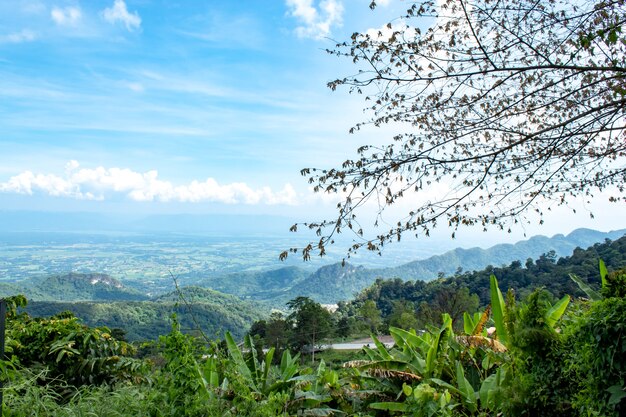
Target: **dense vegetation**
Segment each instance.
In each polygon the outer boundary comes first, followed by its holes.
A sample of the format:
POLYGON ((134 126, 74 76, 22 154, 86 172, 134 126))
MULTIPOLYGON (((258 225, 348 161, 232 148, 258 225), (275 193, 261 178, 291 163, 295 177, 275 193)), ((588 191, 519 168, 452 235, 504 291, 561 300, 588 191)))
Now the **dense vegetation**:
MULTIPOLYGON (((200 416, 355 415, 476 416, 499 415, 620 416, 626 412, 626 344, 623 330, 626 326, 626 272, 623 268, 626 238, 577 251, 570 257, 558 260, 547 254, 532 262, 452 277, 428 282, 379 281, 332 313, 307 296, 290 300, 288 314, 275 313, 253 324, 241 347, 229 332, 223 337, 199 332, 196 326, 204 317, 195 309, 192 317, 186 309, 218 295, 200 288, 188 288, 150 302, 168 307, 158 314, 171 314, 177 300, 194 300, 175 311, 188 318, 172 317, 170 329, 156 328, 166 334, 153 343, 128 344, 122 330, 88 326, 66 311, 47 318, 34 318, 22 310, 26 301, 22 296, 8 298, 7 345, 8 358, 1 366, 5 387, 5 415, 70 416, 200 416), (390 332, 396 346, 387 348, 375 337, 372 346, 346 355, 318 352, 319 348, 333 338, 390 332), (559 295, 571 284, 580 298, 559 295), (530 282, 502 294, 499 288, 526 282, 530 282), (603 262, 598 275, 597 255, 603 255, 610 273, 603 262), (499 273, 500 285, 493 274, 484 279, 484 274, 499 273), (545 288, 530 289, 535 281, 545 288)), ((123 304, 90 303, 71 304, 88 307, 105 315, 123 314, 123 304)), ((131 309, 135 301, 124 304, 131 309)))
POLYGON ((565 295, 580 296, 585 295, 570 277, 570 273, 583 277, 586 283, 596 288, 601 285, 597 273, 597 259, 605 259, 608 267, 616 270, 626 267, 626 236, 617 240, 596 244, 586 249, 576 248, 571 256, 556 259, 554 252, 546 253, 535 260, 529 259, 524 263, 516 261, 507 266, 499 267, 489 267, 480 271, 460 273, 452 277, 442 278, 428 282, 418 281, 404 281, 400 279, 386 280, 379 279, 374 284, 357 295, 353 301, 339 304, 339 314, 350 323, 359 323, 359 311, 369 301, 373 302, 383 318, 388 323, 397 315, 408 309, 419 327, 430 324, 444 312, 450 313, 456 324, 464 311, 474 312, 480 306, 486 306, 490 301, 490 278, 492 274, 500 278, 502 287, 512 289, 518 299, 523 299, 539 288, 544 288, 553 299, 559 299, 565 295), (472 300, 472 293, 477 299, 472 300))
MULTIPOLYGON (((364 359, 345 362, 341 368, 331 368, 321 361, 309 367, 286 349, 279 355, 274 348, 262 353, 254 346, 254 338, 247 335, 241 348, 228 332, 222 342, 207 343, 181 332, 175 317, 170 333, 148 348, 142 347, 142 359, 132 345, 116 340, 106 328, 91 328, 81 324, 69 312, 46 319, 34 319, 16 309, 26 300, 19 297, 10 299, 7 334, 10 360, 3 362, 2 372, 5 383, 5 415, 70 416, 233 416, 358 415, 471 416, 502 415, 621 416, 625 410, 626 344, 623 329, 626 323, 626 270, 608 274, 602 269, 602 292, 583 285, 589 299, 571 301, 568 295, 556 301, 543 290, 533 291, 524 302, 517 302, 511 292, 503 296, 493 275, 490 279, 490 306, 481 312, 463 315, 460 330, 455 330, 451 316, 444 312, 437 326, 429 326, 423 334, 390 326, 396 347, 387 348, 374 339, 375 347, 364 349, 364 359)), ((320 338, 328 330, 329 313, 309 298, 293 299, 291 319, 297 326, 316 327, 320 338)), ((295 340, 303 351, 309 342, 295 340)))

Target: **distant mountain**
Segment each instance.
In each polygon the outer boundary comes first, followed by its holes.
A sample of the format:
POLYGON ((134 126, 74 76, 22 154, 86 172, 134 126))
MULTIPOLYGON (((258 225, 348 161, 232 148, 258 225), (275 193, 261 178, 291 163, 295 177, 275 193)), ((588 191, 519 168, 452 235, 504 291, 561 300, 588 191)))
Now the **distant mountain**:
POLYGON ((607 239, 614 240, 626 235, 626 229, 607 232, 601 232, 589 229, 577 229, 566 236, 559 233, 552 237, 538 236, 513 244, 500 244, 487 249, 476 248, 466 249, 458 248, 443 254, 393 267, 372 269, 346 263, 343 267, 340 263, 324 266, 309 275, 299 268, 293 267, 286 272, 284 268, 267 271, 228 275, 219 277, 196 278, 194 282, 198 285, 213 288, 245 298, 270 301, 276 304, 281 304, 298 296, 308 296, 321 303, 334 303, 352 298, 355 294, 372 284, 378 278, 399 278, 405 281, 412 280, 430 281, 440 276, 451 276, 458 272, 480 270, 489 266, 500 266, 507 265, 514 261, 524 262, 528 259, 534 259, 553 250, 557 257, 569 255, 578 247, 585 248, 607 239), (290 277, 294 277, 293 281, 289 281, 290 277))
POLYGON ((295 284, 285 293, 280 297, 285 301, 287 301, 301 295, 308 296, 322 303, 334 303, 340 300, 345 300, 351 298, 365 287, 375 280, 376 276, 376 272, 361 266, 356 266, 349 263, 337 263, 321 267, 307 278, 295 284))
POLYGON ((535 259, 530 259, 525 262, 516 261, 501 267, 488 267, 479 271, 467 272, 447 278, 436 279, 428 282, 418 281, 406 282, 398 279, 378 280, 362 291, 352 300, 346 311, 355 311, 367 300, 373 300, 384 316, 388 316, 392 311, 397 301, 406 300, 418 306, 423 302, 430 302, 444 296, 448 297, 461 287, 478 296, 481 305, 485 306, 491 301, 490 278, 494 274, 498 279, 500 290, 505 291, 511 289, 518 299, 523 299, 539 288, 548 291, 557 299, 567 295, 574 297, 587 297, 569 275, 574 274, 595 290, 600 290, 601 284, 599 269, 599 259, 603 260, 609 272, 626 269, 626 236, 618 239, 595 244, 585 249, 577 248, 570 255, 557 259, 554 253, 542 255, 535 259))
POLYGON ((440 255, 434 256, 427 259, 408 263, 394 268, 380 270, 379 275, 386 277, 399 277, 405 279, 412 279, 431 280, 440 275, 447 276, 453 275, 460 269, 464 271, 471 271, 483 269, 489 265, 496 266, 506 265, 516 260, 525 261, 530 258, 534 259, 542 254, 554 251, 557 257, 568 256, 578 247, 587 248, 595 243, 602 242, 606 239, 615 240, 626 234, 626 229, 608 232, 601 232, 594 230, 581 228, 575 230, 566 236, 561 234, 554 235, 553 237, 535 236, 527 240, 518 242, 514 244, 499 244, 487 249, 476 248, 466 249, 458 248, 440 255))
POLYGON ((4 297, 20 293, 26 294, 29 299, 39 301, 135 301, 148 300, 147 296, 134 289, 127 288, 119 281, 105 274, 93 273, 89 274, 79 273, 69 273, 67 274, 33 278, 9 284, 0 285, 0 296, 4 297))
POLYGON ((218 291, 236 295, 242 298, 253 298, 259 300, 272 300, 278 298, 292 287, 297 285, 309 276, 310 272, 302 268, 291 266, 271 270, 259 271, 249 271, 209 276, 194 274, 182 274, 178 276, 182 283, 187 283, 200 285, 203 287, 208 287, 218 291))

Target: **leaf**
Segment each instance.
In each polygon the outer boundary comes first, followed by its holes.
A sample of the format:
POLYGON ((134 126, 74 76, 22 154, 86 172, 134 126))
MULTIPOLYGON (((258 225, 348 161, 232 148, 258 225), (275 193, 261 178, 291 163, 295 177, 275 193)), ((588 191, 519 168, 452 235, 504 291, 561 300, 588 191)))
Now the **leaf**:
POLYGON ((405 345, 415 348, 420 346, 421 342, 420 338, 414 333, 405 330, 400 328, 390 326, 389 331, 395 342, 398 347, 401 348, 405 345))
POLYGON ((409 407, 406 403, 386 402, 380 402, 376 403, 369 404, 369 407, 376 410, 393 411, 401 412, 405 412, 409 411, 409 407))
POLYGON ((626 387, 622 387, 621 385, 614 385, 610 387, 607 390, 611 395, 608 402, 609 405, 615 405, 619 403, 620 403, 623 398, 626 398, 626 387))
POLYGON ((492 274, 490 277, 490 291, 492 312, 497 334, 497 339, 501 341, 506 346, 508 343, 508 334, 504 320, 504 311, 505 305, 503 297, 498 285, 496 277, 492 274))
POLYGON ((232 337, 230 332, 226 332, 225 337, 226 342, 229 353, 234 362, 238 369, 240 374, 247 380, 251 383, 253 383, 253 379, 250 370, 247 365, 239 348, 232 337))
POLYGON ((596 291, 592 289, 589 285, 580 278, 574 274, 569 274, 570 277, 579 287, 587 296, 590 300, 594 301, 598 301, 602 299, 601 295, 596 291))
POLYGON ((479 392, 481 407, 489 409, 493 411, 500 409, 501 403, 505 399, 502 394, 501 384, 504 379, 504 372, 503 368, 499 368, 496 372, 485 379, 481 385, 479 392))
POLYGON ((271 367, 272 362, 275 350, 274 346, 268 350, 268 351, 265 357, 263 365, 262 389, 264 392, 267 386, 269 371, 271 367))
POLYGON ((547 325, 553 328, 558 320, 562 317, 569 303, 570 299, 569 295, 566 295, 547 311, 545 317, 545 321, 547 325))
POLYGON ((437 362, 436 360, 440 349, 441 343, 441 337, 447 332, 452 333, 451 321, 451 317, 445 312, 442 316, 443 320, 443 324, 439 331, 433 337, 431 345, 428 350, 426 360, 426 367, 425 372, 426 376, 434 376, 434 373, 437 362))
POLYGON ((472 318, 468 312, 464 312, 463 319, 464 329, 465 333, 469 335, 473 334, 473 329, 474 331, 475 324, 472 318))
POLYGON ((457 383, 458 389, 461 394, 464 403, 467 408, 472 412, 476 412, 477 408, 477 401, 476 394, 472 386, 469 382, 465 376, 463 368, 460 362, 456 362, 456 373, 457 383))
POLYGON ((602 288, 605 288, 607 284, 607 280, 606 280, 608 273, 606 266, 603 260, 599 258, 599 267, 602 285, 602 288))
POLYGON ((372 339, 374 342, 377 348, 377 350, 381 357, 386 360, 393 360, 392 356, 389 353, 384 345, 380 342, 376 336, 372 335, 372 339))

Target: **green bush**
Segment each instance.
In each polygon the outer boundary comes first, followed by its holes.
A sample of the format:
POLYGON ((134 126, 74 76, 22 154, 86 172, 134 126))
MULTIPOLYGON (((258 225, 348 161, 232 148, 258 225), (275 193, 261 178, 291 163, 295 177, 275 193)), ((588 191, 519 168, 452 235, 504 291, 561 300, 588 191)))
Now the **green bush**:
POLYGON ((122 381, 140 382, 145 372, 145 363, 131 357, 134 351, 130 344, 114 339, 107 328, 91 328, 82 324, 69 312, 46 318, 32 318, 25 313, 17 314, 15 309, 25 301, 21 298, 15 303, 10 303, 7 315, 7 351, 12 357, 12 361, 23 367, 41 371, 41 384, 57 384, 61 390, 64 382, 73 386, 111 384, 122 381))
POLYGON ((574 397, 573 406, 578 409, 581 416, 622 416, 626 414, 626 339, 626 298, 618 298, 612 297, 593 303, 587 312, 583 314, 578 322, 573 324, 571 332, 568 336, 570 343, 569 368, 575 375, 578 385, 578 391, 574 397))

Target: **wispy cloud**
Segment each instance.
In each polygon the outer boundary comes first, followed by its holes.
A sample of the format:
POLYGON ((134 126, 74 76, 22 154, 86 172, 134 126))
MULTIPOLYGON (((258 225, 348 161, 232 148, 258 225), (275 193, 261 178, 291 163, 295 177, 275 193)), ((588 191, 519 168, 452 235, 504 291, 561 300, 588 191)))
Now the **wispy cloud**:
POLYGON ((34 31, 28 29, 24 29, 17 32, 10 33, 5 35, 0 35, 0 44, 5 43, 20 43, 33 41, 38 38, 34 31))
POLYGON ((54 22, 58 25, 63 26, 73 26, 77 24, 80 20, 82 16, 81 10, 77 7, 73 7, 69 6, 64 8, 57 7, 53 7, 51 11, 51 17, 54 22))
POLYGON ((323 0, 318 3, 313 0, 287 0, 286 4, 289 10, 289 14, 298 20, 300 24, 296 29, 296 33, 299 37, 319 39, 330 36, 333 27, 342 25, 344 8, 342 3, 337 0, 323 0))
POLYGON ((120 194, 136 202, 169 201, 188 203, 209 202, 226 204, 265 205, 297 205, 297 195, 292 186, 287 184, 279 191, 274 191, 269 187, 253 188, 244 183, 219 184, 214 178, 208 178, 203 181, 194 180, 186 184, 176 185, 169 181, 159 179, 157 171, 137 172, 127 168, 109 168, 99 167, 91 169, 81 168, 78 162, 73 160, 66 165, 64 175, 34 173, 30 170, 11 177, 8 181, 0 183, 0 192, 32 195, 37 193, 52 196, 92 200, 104 200, 116 194, 120 194))
POLYGON ((111 24, 115 24, 119 22, 124 24, 129 31, 140 28, 141 23, 141 19, 137 12, 130 13, 128 10, 124 0, 115 0, 114 4, 111 7, 104 9, 103 14, 104 19, 111 24))

